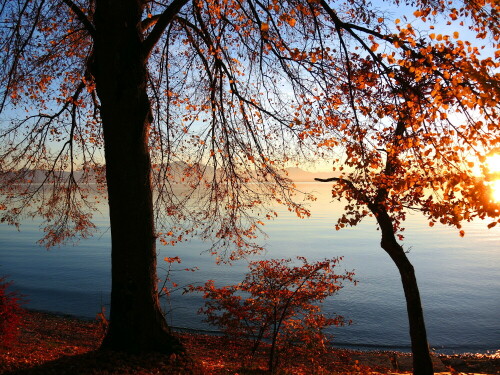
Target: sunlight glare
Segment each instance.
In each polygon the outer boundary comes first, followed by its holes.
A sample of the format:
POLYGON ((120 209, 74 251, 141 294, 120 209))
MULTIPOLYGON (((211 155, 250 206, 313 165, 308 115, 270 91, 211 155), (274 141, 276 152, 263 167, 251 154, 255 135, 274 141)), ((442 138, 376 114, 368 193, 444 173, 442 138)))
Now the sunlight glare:
POLYGON ((500 180, 495 180, 490 185, 493 191, 492 193, 492 197, 495 202, 500 202, 500 180))
POLYGON ((500 179, 498 175, 500 172, 500 154, 494 154, 486 158, 486 165, 490 173, 494 174, 494 180, 491 182, 489 184, 492 189, 492 199, 496 202, 500 202, 500 179))
POLYGON ((487 157, 487 159, 486 163, 488 167, 489 171, 493 173, 500 172, 500 154, 494 154, 494 155, 487 157))

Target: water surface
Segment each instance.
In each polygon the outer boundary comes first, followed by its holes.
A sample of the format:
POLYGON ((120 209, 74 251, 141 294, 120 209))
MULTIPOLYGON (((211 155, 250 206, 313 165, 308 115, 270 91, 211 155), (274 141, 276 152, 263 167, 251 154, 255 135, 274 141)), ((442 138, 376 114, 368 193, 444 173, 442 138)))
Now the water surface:
MULTIPOLYGON (((301 189, 318 191, 319 199, 311 205, 312 216, 307 219, 299 219, 293 214, 280 210, 278 219, 266 223, 267 238, 261 240, 266 246, 266 253, 250 259, 305 256, 312 261, 327 257, 344 256, 338 271, 355 269, 358 286, 348 285, 324 304, 324 311, 342 315, 354 321, 352 325, 333 329, 334 343, 361 348, 375 348, 409 350, 409 339, 404 296, 397 270, 389 257, 380 247, 380 234, 373 218, 368 218, 356 227, 335 231, 334 226, 342 210, 342 204, 330 202, 328 184, 302 184, 301 189)), ((460 238, 456 229, 440 226, 430 227, 419 214, 411 214, 407 218, 404 244, 415 267, 422 297, 430 345, 443 353, 483 352, 500 350, 500 230, 495 228, 488 230, 485 222, 474 222, 465 226, 466 237, 460 238)), ((28 221, 22 224, 20 232, 4 225, 0 225, 0 275, 8 275, 17 289, 28 297, 27 307, 88 317, 92 317, 109 303, 110 277, 110 236, 107 212, 94 218, 100 233, 92 238, 80 241, 77 246, 64 246, 47 251, 35 243, 41 236, 36 222, 28 221)), ((173 280, 181 285, 215 279, 217 286, 240 282, 246 270, 246 260, 236 262, 233 266, 216 265, 212 256, 205 252, 210 245, 197 239, 171 247, 159 247, 159 274, 164 275, 165 264, 161 260, 166 256, 180 256, 184 262, 176 268, 199 267, 195 273, 181 271, 172 273, 173 280)), ((199 329, 214 329, 203 322, 197 311, 203 302, 200 296, 174 294, 169 304, 165 304, 170 322, 175 326, 199 329)))

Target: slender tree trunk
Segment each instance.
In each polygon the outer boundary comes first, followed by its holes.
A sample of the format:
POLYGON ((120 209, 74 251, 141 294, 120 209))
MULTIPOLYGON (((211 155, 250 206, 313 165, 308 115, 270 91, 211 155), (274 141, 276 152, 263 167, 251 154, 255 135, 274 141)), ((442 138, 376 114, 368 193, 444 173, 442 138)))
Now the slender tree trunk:
POLYGON ((141 50, 142 36, 137 26, 141 18, 143 2, 136 0, 98 0, 94 19, 96 28, 95 50, 91 70, 95 77, 97 93, 101 102, 101 114, 103 127, 112 243, 112 285, 109 329, 102 344, 103 348, 133 352, 158 351, 169 353, 181 350, 180 344, 171 333, 160 309, 157 291, 156 260, 156 244, 153 213, 150 160, 148 148, 148 133, 151 120, 151 108, 147 93, 147 66, 141 50))
POLYGON ((392 222, 385 208, 380 205, 370 204, 369 207, 376 217, 382 232, 382 236, 381 247, 387 252, 398 268, 401 278, 404 290, 406 300, 410 331, 411 342, 413 358, 413 374, 418 375, 429 375, 434 374, 433 367, 428 344, 426 330, 420 296, 413 266, 408 259, 404 250, 395 238, 392 222))
POLYGON ((273 374, 276 372, 277 364, 277 356, 276 352, 278 329, 277 331, 276 323, 273 328, 273 332, 271 342, 271 346, 269 354, 268 364, 268 368, 270 373, 273 374))

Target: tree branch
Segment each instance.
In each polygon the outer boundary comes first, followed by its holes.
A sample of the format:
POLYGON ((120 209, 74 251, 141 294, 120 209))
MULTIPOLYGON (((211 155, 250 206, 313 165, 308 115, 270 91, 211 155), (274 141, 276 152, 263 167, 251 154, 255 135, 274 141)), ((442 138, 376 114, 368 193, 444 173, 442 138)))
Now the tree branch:
POLYGON ((333 177, 332 178, 328 178, 324 179, 320 178, 316 178, 313 180, 320 182, 327 182, 338 181, 342 180, 341 178, 333 177))
POLYGON ((147 30, 151 27, 155 25, 157 23, 161 16, 160 14, 144 19, 141 23, 141 27, 142 31, 146 31, 147 30))
POLYGON ((77 17, 82 24, 89 33, 93 39, 95 39, 96 31, 94 26, 90 21, 83 11, 71 0, 63 0, 63 1, 71 10, 77 17))
POLYGON ((342 184, 348 185, 347 186, 356 199, 365 203, 368 205, 372 204, 372 202, 367 195, 357 188, 354 185, 351 181, 341 178, 337 177, 333 177, 331 178, 322 179, 320 178, 316 178, 313 180, 320 182, 330 182, 334 181, 344 183, 342 184))
POLYGON ((143 42, 143 51, 145 57, 149 55, 156 44, 160 38, 166 28, 172 21, 179 12, 180 10, 189 0, 173 0, 172 2, 159 17, 152 31, 143 42))
POLYGON ((352 33, 351 29, 355 29, 362 32, 372 35, 380 39, 385 40, 392 43, 397 39, 394 36, 386 35, 371 29, 350 23, 347 23, 341 20, 336 13, 328 4, 325 0, 321 0, 320 3, 323 8, 327 13, 330 17, 336 26, 347 30, 352 33))

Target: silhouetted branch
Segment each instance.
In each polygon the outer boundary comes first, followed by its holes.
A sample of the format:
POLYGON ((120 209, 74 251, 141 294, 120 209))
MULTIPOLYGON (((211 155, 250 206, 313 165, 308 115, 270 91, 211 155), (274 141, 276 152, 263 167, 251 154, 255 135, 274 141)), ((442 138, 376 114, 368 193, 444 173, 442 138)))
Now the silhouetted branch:
POLYGON ((159 17, 152 31, 144 41, 143 45, 144 49, 144 56, 147 57, 151 52, 153 48, 161 37, 163 33, 167 27, 172 21, 181 9, 189 0, 174 0, 159 17))
POLYGON ((367 204, 371 204, 371 200, 362 191, 355 187, 353 183, 351 181, 341 178, 335 177, 331 177, 333 178, 320 179, 322 178, 315 178, 315 181, 322 182, 333 182, 333 181, 342 183, 348 187, 350 191, 357 200, 364 202, 367 204))
POLYGON ((161 16, 161 14, 157 14, 157 15, 152 16, 145 19, 141 22, 141 28, 143 31, 147 30, 151 27, 155 25, 157 23, 161 16))
POLYGON ((83 11, 71 0, 63 0, 63 1, 71 10, 77 17, 79 20, 84 26, 87 31, 88 31, 92 38, 95 38, 95 28, 83 11))

